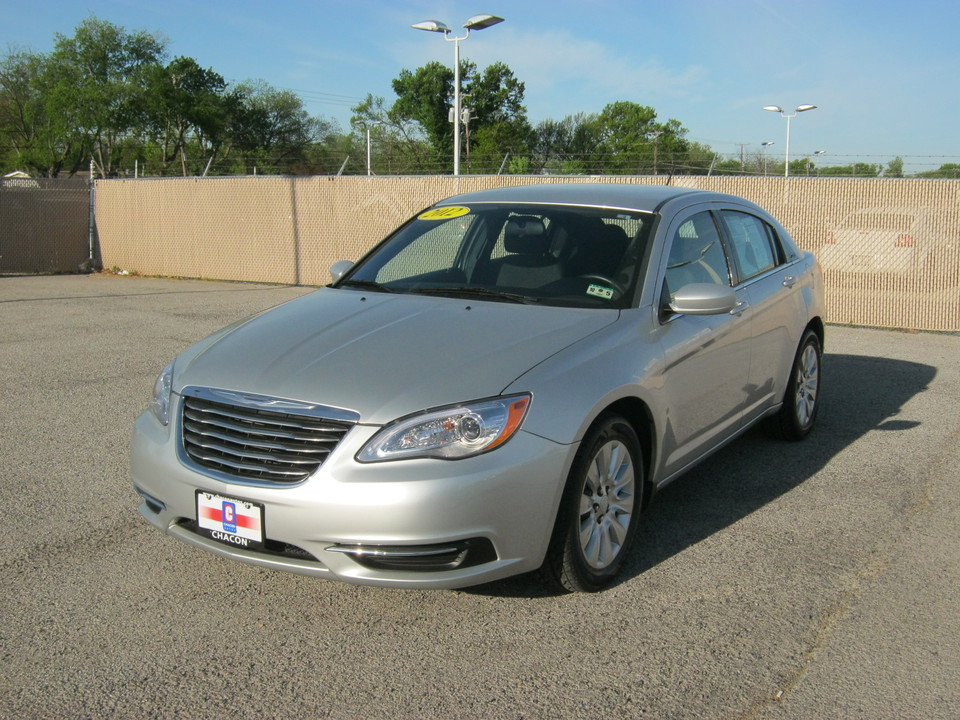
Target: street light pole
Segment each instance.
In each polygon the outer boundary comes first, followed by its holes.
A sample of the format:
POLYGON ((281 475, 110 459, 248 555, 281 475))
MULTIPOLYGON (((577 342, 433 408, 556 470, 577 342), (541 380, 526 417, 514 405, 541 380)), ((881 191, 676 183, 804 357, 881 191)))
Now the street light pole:
MULTIPOLYGON (((371 153, 371 129, 369 123, 365 125, 366 134, 367 156, 367 175, 372 176, 371 153)), ((373 125, 378 126, 383 126, 383 121, 373 121, 373 125)))
POLYGON ((482 30, 504 21, 502 17, 486 14, 472 16, 463 26, 466 30, 466 34, 461 37, 451 37, 452 30, 443 23, 435 20, 428 20, 412 25, 412 28, 426 31, 443 33, 444 39, 454 43, 454 106, 453 110, 454 138, 453 174, 456 176, 460 175, 460 127, 461 109, 460 86, 460 57, 459 42, 468 38, 471 30, 482 30))
POLYGON ((788 114, 779 106, 772 105, 763 107, 763 110, 777 112, 787 120, 786 144, 785 153, 785 177, 789 177, 789 159, 790 137, 790 121, 800 113, 817 108, 817 106, 809 104, 805 104, 797 107, 792 114, 788 114))
POLYGON ((773 141, 765 141, 761 143, 762 148, 761 151, 763 172, 763 176, 766 177, 767 173, 766 168, 766 157, 763 149, 776 143, 773 141))
POLYGON ((367 171, 367 175, 370 176, 372 175, 371 164, 371 140, 370 127, 368 124, 366 127, 366 145, 367 155, 366 159, 367 171))

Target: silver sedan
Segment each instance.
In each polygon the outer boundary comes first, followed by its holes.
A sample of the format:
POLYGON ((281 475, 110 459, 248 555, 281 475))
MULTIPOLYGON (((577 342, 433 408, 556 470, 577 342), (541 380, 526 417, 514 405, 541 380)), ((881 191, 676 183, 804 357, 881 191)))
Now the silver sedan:
POLYGON ((386 586, 453 589, 533 570, 561 591, 597 591, 614 579, 628 555, 645 507, 654 493, 759 421, 781 438, 798 441, 810 432, 818 413, 823 336, 823 278, 813 255, 800 251, 783 227, 759 206, 737 197, 668 186, 555 184, 484 191, 449 198, 417 214, 359 261, 335 264, 330 286, 222 330, 182 353, 158 376, 151 405, 136 421, 131 450, 132 475, 142 515, 157 528, 195 546, 243 562, 317 577, 386 586))

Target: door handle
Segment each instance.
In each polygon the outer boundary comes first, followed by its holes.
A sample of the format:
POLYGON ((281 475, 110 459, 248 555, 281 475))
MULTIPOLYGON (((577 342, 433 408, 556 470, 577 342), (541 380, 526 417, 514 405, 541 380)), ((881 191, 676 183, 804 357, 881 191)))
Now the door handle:
POLYGON ((730 314, 735 316, 740 317, 743 313, 749 306, 748 302, 743 301, 739 301, 729 312, 730 314))
POLYGON ((783 279, 782 283, 784 287, 791 288, 795 285, 798 279, 796 276, 790 275, 786 275, 783 279))

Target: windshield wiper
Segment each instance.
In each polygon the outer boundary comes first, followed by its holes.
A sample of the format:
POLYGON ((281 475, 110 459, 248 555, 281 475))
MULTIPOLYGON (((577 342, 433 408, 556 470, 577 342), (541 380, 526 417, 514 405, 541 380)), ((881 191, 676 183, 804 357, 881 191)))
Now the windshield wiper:
POLYGON ((397 290, 386 285, 374 281, 358 280, 347 280, 339 284, 339 287, 351 287, 389 293, 396 293, 397 290))
POLYGON ((541 301, 537 298, 515 293, 475 286, 435 286, 409 289, 410 293, 451 297, 474 298, 496 300, 527 304, 535 304, 541 301))

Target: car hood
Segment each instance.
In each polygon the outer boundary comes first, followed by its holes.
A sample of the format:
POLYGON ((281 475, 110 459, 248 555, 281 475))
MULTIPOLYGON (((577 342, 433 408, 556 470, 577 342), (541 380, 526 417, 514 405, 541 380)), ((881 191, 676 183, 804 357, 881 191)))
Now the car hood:
POLYGON ((363 423, 382 424, 421 409, 497 395, 508 385, 541 361, 617 320, 617 310, 574 309, 410 295, 395 295, 325 288, 220 331, 182 354, 175 365, 174 391, 190 386, 211 387, 305 401, 356 411, 363 423))

